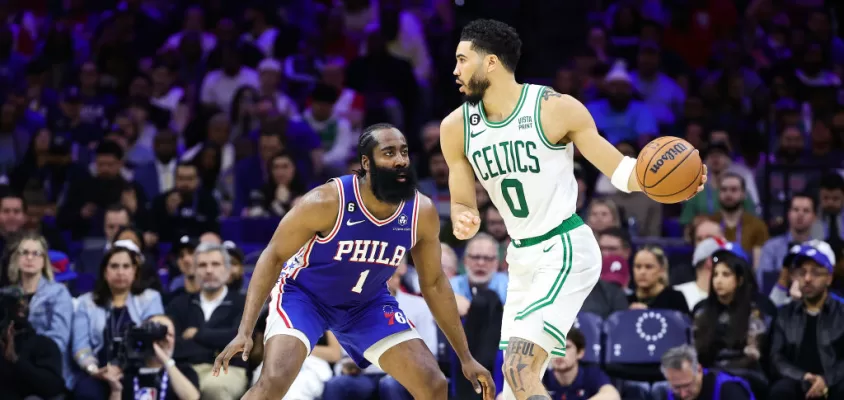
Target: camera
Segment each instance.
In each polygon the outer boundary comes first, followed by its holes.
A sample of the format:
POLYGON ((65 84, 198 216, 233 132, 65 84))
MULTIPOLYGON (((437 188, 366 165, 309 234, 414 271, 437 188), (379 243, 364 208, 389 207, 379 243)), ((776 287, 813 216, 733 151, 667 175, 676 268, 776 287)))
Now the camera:
POLYGON ((19 315, 21 306, 21 300, 23 297, 23 293, 21 289, 16 287, 9 287, 0 289, 0 333, 5 333, 11 323, 16 320, 20 319, 19 315))
POLYGON ((151 357, 155 357, 153 345, 156 342, 165 339, 167 335, 167 327, 155 322, 147 321, 138 326, 134 326, 127 328, 122 337, 122 345, 118 347, 116 357, 121 368, 124 372, 129 371, 135 371, 144 366, 145 360, 151 357))

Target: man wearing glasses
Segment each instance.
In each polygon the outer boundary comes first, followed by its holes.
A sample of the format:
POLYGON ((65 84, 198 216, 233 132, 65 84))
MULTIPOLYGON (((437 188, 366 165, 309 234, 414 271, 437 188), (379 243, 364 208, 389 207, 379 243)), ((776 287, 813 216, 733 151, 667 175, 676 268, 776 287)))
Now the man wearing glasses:
POLYGON ((844 303, 829 292, 829 287, 832 281, 835 256, 827 242, 813 241, 797 246, 793 250, 792 277, 799 285, 800 297, 780 308, 772 329, 770 357, 776 377, 769 399, 823 398, 836 399, 844 398, 844 358, 840 350, 844 342, 844 303))
POLYGON ((458 310, 462 317, 467 313, 474 294, 479 287, 493 291, 497 293, 502 303, 505 303, 508 281, 507 273, 500 272, 499 244, 494 237, 485 233, 479 233, 469 241, 464 252, 463 261, 465 268, 465 273, 451 278, 451 284, 457 298, 458 310))

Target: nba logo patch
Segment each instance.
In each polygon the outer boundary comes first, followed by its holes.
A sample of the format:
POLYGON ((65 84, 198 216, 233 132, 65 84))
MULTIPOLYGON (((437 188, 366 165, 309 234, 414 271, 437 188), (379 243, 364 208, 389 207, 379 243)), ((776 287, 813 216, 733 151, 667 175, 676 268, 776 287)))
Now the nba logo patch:
POLYGON ((158 400, 157 392, 157 388, 142 388, 136 392, 135 397, 136 400, 158 400))
POLYGON ((398 219, 398 223, 400 226, 404 226, 407 225, 408 221, 408 217, 404 214, 401 214, 398 219))

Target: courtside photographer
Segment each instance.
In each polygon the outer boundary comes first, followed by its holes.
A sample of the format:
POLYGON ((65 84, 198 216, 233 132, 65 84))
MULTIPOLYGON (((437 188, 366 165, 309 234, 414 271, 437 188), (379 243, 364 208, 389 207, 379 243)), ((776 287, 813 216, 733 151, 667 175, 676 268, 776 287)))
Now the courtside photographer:
POLYGON ((122 367, 109 366, 114 369, 108 380, 110 389, 109 400, 125 399, 156 400, 174 399, 185 400, 195 400, 200 398, 198 376, 189 364, 176 364, 172 357, 175 345, 175 331, 172 320, 165 315, 158 315, 149 318, 138 327, 133 327, 126 333, 124 349, 120 357, 122 367))

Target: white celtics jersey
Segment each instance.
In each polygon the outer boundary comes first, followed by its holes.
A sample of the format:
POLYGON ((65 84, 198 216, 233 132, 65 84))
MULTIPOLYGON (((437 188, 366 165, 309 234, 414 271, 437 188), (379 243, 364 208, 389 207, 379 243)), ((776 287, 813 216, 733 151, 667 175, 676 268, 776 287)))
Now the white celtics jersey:
POLYGON ((546 87, 535 85, 524 84, 518 104, 512 114, 501 122, 487 121, 482 102, 474 106, 467 103, 463 104, 464 128, 464 151, 479 180, 487 191, 492 202, 501 214, 510 236, 516 240, 539 236, 557 227, 575 212, 578 189, 573 170, 573 144, 553 144, 548 141, 540 124, 540 102, 546 87))

